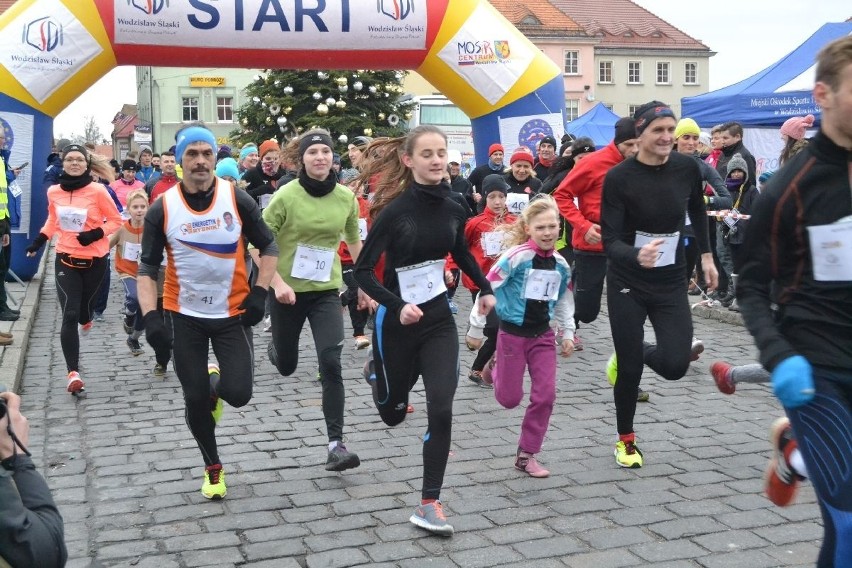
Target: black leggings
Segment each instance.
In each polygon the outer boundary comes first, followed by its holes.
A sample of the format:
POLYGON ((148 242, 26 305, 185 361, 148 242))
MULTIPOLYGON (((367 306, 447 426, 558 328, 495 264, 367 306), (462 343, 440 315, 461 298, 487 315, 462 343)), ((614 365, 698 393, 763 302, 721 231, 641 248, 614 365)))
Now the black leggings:
POLYGON ((644 364, 667 380, 677 380, 683 377, 689 367, 693 325, 684 278, 679 278, 673 282, 657 282, 653 291, 641 290, 632 283, 622 282, 610 272, 608 277, 607 288, 610 326, 618 365, 617 381, 614 390, 618 434, 629 434, 633 432, 633 424, 639 387, 644 364), (657 344, 644 343, 644 324, 646 319, 650 319, 656 338, 657 344))
POLYGON ((294 373, 298 365, 300 335, 306 319, 309 321, 315 344, 322 387, 322 408, 326 424, 329 442, 343 440, 345 394, 341 373, 341 356, 343 341, 343 323, 340 299, 336 290, 296 293, 296 302, 292 306, 273 300, 271 308, 272 338, 268 348, 270 360, 282 375, 288 376, 294 373))
POLYGON ((442 294, 419 306, 424 315, 418 323, 403 326, 396 315, 388 313, 384 306, 380 306, 376 314, 373 349, 376 378, 374 390, 374 400, 382 420, 391 427, 402 422, 406 416, 409 394, 421 374, 426 394, 428 426, 423 445, 423 478, 421 494, 423 499, 439 499, 450 449, 453 412, 453 401, 459 378, 459 345, 457 328, 446 297, 442 294))
POLYGON ((211 319, 193 317, 166 310, 164 315, 166 325, 171 329, 174 339, 173 350, 174 368, 183 389, 185 405, 185 420, 198 445, 206 466, 220 463, 215 435, 215 425, 211 412, 211 385, 208 369, 208 351, 211 343, 220 371, 220 379, 217 390, 218 396, 233 407, 242 407, 250 401, 252 395, 254 362, 251 328, 243 326, 238 317, 211 319))
MULTIPOLYGON (((486 317, 486 324, 483 330, 485 340, 480 347, 471 368, 474 371, 482 371, 489 359, 493 356, 496 351, 496 345, 499 326, 499 319, 496 314, 496 310, 491 310, 486 317)), ((472 291, 472 297, 475 304, 479 291, 472 291)))
POLYGON ((817 564, 817 568, 825 568, 847 565, 852 554, 852 373, 815 367, 813 372, 816 394, 811 402, 796 408, 785 408, 798 441, 798 445, 807 468, 808 478, 814 486, 823 519, 824 537, 817 564))
POLYGON ((99 288, 108 267, 108 257, 93 258, 90 265, 86 267, 70 266, 72 262, 65 253, 57 253, 55 261, 55 279, 59 303, 62 311, 62 321, 60 333, 60 341, 68 372, 79 370, 79 340, 78 325, 89 323, 92 319, 93 308, 99 288))
POLYGON ((368 310, 358 310, 358 292, 359 288, 354 276, 354 264, 342 264, 342 276, 346 289, 340 296, 341 304, 348 309, 353 330, 353 337, 363 336, 365 333, 365 328, 368 318, 368 310))
POLYGON ((602 294, 604 281, 607 273, 607 257, 602 254, 586 254, 575 251, 575 262, 573 275, 575 311, 574 315, 575 323, 591 323, 597 318, 600 312, 602 294))

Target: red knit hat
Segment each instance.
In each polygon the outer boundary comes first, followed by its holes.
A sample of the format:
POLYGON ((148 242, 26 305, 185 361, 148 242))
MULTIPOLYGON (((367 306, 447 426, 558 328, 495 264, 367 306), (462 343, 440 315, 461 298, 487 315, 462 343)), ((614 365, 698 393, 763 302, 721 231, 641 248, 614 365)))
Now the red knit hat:
POLYGON ((273 139, 269 139, 264 141, 259 148, 259 152, 260 159, 267 153, 271 151, 280 151, 280 147, 277 141, 273 139))
POLYGON ((807 129, 813 127, 815 119, 814 115, 809 114, 804 117, 793 117, 784 122, 779 132, 796 140, 802 140, 804 137, 807 129))
POLYGON ((532 166, 534 163, 534 158, 531 152, 528 148, 522 146, 516 149, 512 154, 510 160, 510 165, 511 165, 518 161, 527 161, 532 166))
POLYGON ((490 145, 488 151, 488 155, 489 157, 495 153, 496 152, 503 152, 504 154, 504 147, 499 143, 495 143, 490 145))

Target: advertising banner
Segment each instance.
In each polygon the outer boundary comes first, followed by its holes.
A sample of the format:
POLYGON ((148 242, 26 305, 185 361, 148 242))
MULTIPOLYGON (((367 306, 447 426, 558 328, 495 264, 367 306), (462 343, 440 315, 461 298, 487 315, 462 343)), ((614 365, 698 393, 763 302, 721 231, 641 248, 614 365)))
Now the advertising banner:
POLYGON ((257 46, 269 50, 302 50, 319 48, 342 50, 418 50, 426 47, 427 0, 337 0, 325 2, 312 2, 273 0, 241 0, 234 2, 221 2, 214 0, 175 1, 163 0, 114 0, 115 44, 199 47, 230 47, 257 46))
POLYGON ((554 136, 558 142, 564 133, 562 114, 552 113, 499 119, 499 125, 500 143, 504 146, 507 158, 516 149, 522 146, 526 147, 535 155, 538 141, 546 136, 554 136))
MULTIPOLYGON (((10 150, 9 166, 16 168, 26 163, 27 167, 23 169, 9 190, 10 196, 9 208, 19 207, 21 215, 19 221, 19 226, 13 228, 12 232, 27 234, 29 229, 30 219, 30 213, 32 206, 32 179, 35 174, 40 184, 43 169, 33 164, 33 153, 34 121, 33 116, 9 112, 0 112, 0 127, 6 135, 6 148, 10 150)), ((11 222, 16 223, 15 214, 11 222)))

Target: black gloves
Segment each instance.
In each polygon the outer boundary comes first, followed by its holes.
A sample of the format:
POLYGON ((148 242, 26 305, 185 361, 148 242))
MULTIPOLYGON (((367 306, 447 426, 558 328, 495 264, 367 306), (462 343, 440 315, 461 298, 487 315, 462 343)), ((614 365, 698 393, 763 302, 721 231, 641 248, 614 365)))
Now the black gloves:
POLYGON ((265 312, 265 306, 268 293, 266 288, 259 286, 253 286, 250 292, 237 308, 245 310, 240 316, 240 320, 243 325, 249 327, 256 325, 263 319, 265 312))
POLYGON ((155 310, 151 310, 143 317, 143 321, 146 332, 146 339, 148 343, 154 349, 157 362, 164 367, 168 364, 171 355, 172 341, 171 331, 166 327, 161 314, 155 310))
POLYGON ((32 244, 26 248, 26 252, 31 254, 35 253, 48 241, 48 237, 42 233, 39 233, 33 240, 32 244))
POLYGON ((77 240, 81 245, 86 246, 104 237, 104 232, 102 228, 98 227, 87 231, 83 231, 77 234, 77 240))

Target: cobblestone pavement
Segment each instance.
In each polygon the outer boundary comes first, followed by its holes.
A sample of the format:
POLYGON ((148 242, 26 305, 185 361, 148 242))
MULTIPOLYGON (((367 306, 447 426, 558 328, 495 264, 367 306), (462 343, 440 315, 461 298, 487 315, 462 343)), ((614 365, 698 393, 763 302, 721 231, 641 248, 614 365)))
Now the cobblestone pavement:
MULTIPOLYGON (((770 452, 766 430, 781 411, 767 386, 744 385, 732 397, 719 394, 708 374, 709 363, 720 357, 748 363, 755 357, 752 341, 743 327, 696 317, 696 334, 707 342, 707 351, 680 382, 667 382, 646 371, 643 388, 651 392, 651 402, 639 405, 635 426, 647 465, 639 470, 623 470, 614 464, 615 418, 611 392, 602 369, 612 349, 607 316, 579 331, 587 348, 559 365, 558 398, 541 460, 553 473, 549 479, 530 479, 512 468, 523 409, 505 410, 495 402, 491 391, 474 386, 465 377, 473 354, 462 349, 462 372, 456 397, 453 442, 442 499, 457 533, 451 538, 431 536, 407 522, 419 496, 421 473, 420 440, 427 425, 422 385, 411 394, 415 410, 402 425, 390 429, 380 422, 359 372, 365 356, 347 339, 343 360, 347 397, 346 419, 347 445, 361 456, 362 467, 341 474, 325 472, 326 442, 311 334, 302 335, 302 360, 294 377, 280 377, 264 355, 268 335, 256 329, 257 369, 254 398, 244 409, 227 408, 217 430, 230 491, 225 501, 208 502, 201 495, 202 458, 184 422, 181 392, 176 376, 152 377, 153 357, 149 347, 140 358, 129 355, 119 317, 121 295, 114 280, 107 318, 82 340, 82 363, 89 397, 77 401, 65 392, 52 263, 48 263, 37 315, 32 323, 21 388, 31 428, 31 447, 65 517, 70 566, 194 567, 199 566, 339 567, 346 566, 558 566, 603 568, 621 566, 696 567, 764 567, 813 565, 822 531, 812 488, 805 482, 796 505, 778 509, 761 495, 763 471, 770 452)), ((466 293, 458 294, 463 313, 471 305, 466 293)), ((467 320, 459 314, 460 336, 467 320)))

